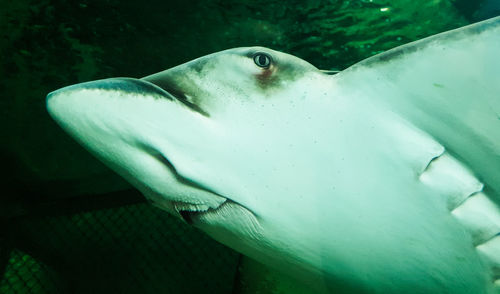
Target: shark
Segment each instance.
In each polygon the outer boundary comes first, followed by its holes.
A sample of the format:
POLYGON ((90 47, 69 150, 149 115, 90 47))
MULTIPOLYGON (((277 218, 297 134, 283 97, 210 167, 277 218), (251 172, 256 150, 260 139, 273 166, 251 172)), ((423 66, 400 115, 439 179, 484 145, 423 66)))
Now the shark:
POLYGON ((71 85, 48 94, 46 101, 49 114, 64 130, 105 164, 128 181, 156 206, 198 228, 220 242, 250 257, 304 281, 310 281, 311 292, 340 293, 500 293, 500 121, 500 16, 407 44, 369 58, 337 73, 321 70, 300 58, 263 47, 243 47, 217 52, 142 78, 111 78, 71 85))

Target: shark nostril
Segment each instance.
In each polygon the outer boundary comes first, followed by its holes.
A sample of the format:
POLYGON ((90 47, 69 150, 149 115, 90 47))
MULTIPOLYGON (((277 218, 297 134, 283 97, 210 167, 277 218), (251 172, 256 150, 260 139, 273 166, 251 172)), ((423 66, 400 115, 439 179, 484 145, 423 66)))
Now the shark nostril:
POLYGON ((199 105, 198 101, 194 101, 191 96, 186 94, 186 92, 178 87, 171 79, 168 75, 155 74, 157 75, 148 76, 142 79, 155 85, 163 90, 168 93, 171 98, 177 100, 190 109, 203 115, 203 116, 210 117, 209 113, 199 105))
POLYGON ((160 87, 170 94, 176 99, 190 109, 199 113, 207 117, 209 117, 209 113, 207 112, 194 102, 183 92, 174 88, 165 86, 165 84, 158 84, 160 87))
POLYGON ((165 87, 164 85, 160 85, 161 88, 165 90, 165 91, 169 93, 178 100, 182 101, 187 100, 187 98, 183 92, 170 87, 165 87))

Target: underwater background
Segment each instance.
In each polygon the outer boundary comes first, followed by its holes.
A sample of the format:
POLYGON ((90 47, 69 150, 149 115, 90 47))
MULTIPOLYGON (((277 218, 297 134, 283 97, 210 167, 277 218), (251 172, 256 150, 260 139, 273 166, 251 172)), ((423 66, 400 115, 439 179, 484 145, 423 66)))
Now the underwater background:
POLYGON ((60 130, 45 111, 45 97, 48 92, 70 84, 109 77, 142 77, 210 53, 234 47, 260 45, 295 55, 322 69, 341 70, 363 59, 391 48, 441 32, 500 15, 500 0, 394 0, 294 1, 256 0, 161 1, 91 0, 74 1, 52 0, 0 0, 0 158, 2 169, 0 203, 0 293, 308 293, 307 289, 212 240, 202 233, 146 203, 143 197, 60 130))

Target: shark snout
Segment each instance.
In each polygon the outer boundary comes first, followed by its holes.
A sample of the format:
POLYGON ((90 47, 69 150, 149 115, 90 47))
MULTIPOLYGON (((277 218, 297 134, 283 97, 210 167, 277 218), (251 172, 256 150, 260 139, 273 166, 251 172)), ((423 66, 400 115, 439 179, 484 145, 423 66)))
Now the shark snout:
POLYGON ((131 78, 110 78, 73 85, 62 88, 49 93, 46 99, 46 105, 49 113, 59 124, 63 123, 67 120, 86 118, 94 119, 98 114, 117 114, 116 109, 133 100, 138 103, 142 100, 146 99, 161 100, 167 100, 171 101, 175 99, 172 95, 153 83, 143 80, 131 78))

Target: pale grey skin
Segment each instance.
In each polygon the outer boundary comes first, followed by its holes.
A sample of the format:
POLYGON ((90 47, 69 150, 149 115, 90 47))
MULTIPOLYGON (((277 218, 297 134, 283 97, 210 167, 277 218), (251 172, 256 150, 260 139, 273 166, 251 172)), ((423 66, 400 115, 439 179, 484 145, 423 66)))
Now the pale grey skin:
POLYGON ((496 202, 500 189, 500 17, 441 34, 377 55, 335 75, 328 75, 301 59, 262 47, 238 48, 216 53, 141 79, 116 78, 74 85, 49 94, 47 104, 50 115, 82 145, 135 186, 156 205, 196 226, 217 240, 247 255, 287 273, 309 281, 316 291, 339 293, 495 293, 500 272, 500 215, 496 202), (271 59, 270 67, 261 67, 253 59, 263 53, 271 59))

